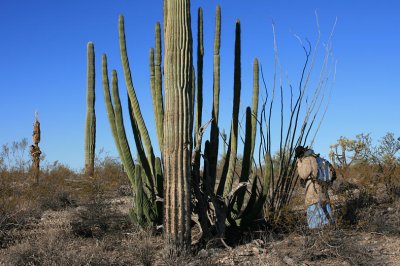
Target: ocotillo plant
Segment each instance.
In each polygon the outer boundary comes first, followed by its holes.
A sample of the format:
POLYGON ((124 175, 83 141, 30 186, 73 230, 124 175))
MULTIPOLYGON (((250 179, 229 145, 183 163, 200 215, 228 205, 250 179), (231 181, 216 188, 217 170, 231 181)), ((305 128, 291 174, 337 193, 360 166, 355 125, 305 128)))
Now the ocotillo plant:
POLYGON ((95 63, 94 46, 92 42, 87 43, 87 86, 86 109, 86 115, 85 138, 85 175, 89 177, 93 177, 94 173, 95 144, 96 132, 95 102, 95 63))
POLYGON ((284 111, 285 102, 284 104, 284 84, 282 80, 275 77, 283 74, 277 69, 279 58, 274 26, 273 25, 275 56, 274 81, 270 92, 267 96, 262 104, 260 119, 260 127, 263 132, 260 145, 260 168, 263 172, 264 180, 264 194, 268 195, 268 203, 265 207, 265 219, 275 223, 279 221, 282 213, 286 208, 290 202, 298 177, 296 173, 296 161, 294 157, 294 150, 298 145, 307 146, 312 146, 320 125, 324 117, 324 114, 320 117, 319 124, 314 131, 314 136, 308 145, 308 140, 314 126, 316 126, 318 115, 323 104, 326 103, 325 112, 329 104, 329 100, 325 101, 327 97, 325 93, 332 89, 335 76, 335 64, 331 64, 331 40, 333 31, 328 40, 324 45, 325 49, 325 56, 320 69, 317 85, 313 91, 309 89, 310 78, 316 61, 317 50, 320 42, 320 30, 318 27, 318 38, 316 46, 312 49, 308 41, 308 47, 302 46, 305 53, 305 62, 299 78, 297 95, 292 85, 289 83, 290 95, 290 111, 286 114, 284 111), (277 154, 273 157, 271 148, 273 127, 271 120, 277 95, 281 95, 279 104, 280 108, 280 121, 278 138, 273 138, 279 140, 279 149, 277 154))
POLYGON ((30 153, 32 160, 32 168, 31 166, 32 176, 35 181, 36 179, 36 183, 39 183, 40 162, 40 159, 41 151, 39 147, 40 138, 41 138, 40 124, 38 116, 38 112, 36 112, 35 115, 35 121, 33 127, 33 132, 32 137, 33 145, 30 146, 30 153))

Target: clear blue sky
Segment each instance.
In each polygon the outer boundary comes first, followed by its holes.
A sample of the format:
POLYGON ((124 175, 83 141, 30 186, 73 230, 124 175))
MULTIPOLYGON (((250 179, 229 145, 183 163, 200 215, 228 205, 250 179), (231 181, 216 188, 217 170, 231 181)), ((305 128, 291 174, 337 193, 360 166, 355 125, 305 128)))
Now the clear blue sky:
MULTIPOLYGON (((126 107, 126 99, 118 46, 118 14, 124 14, 128 49, 133 79, 146 121, 152 134, 153 145, 157 145, 154 129, 150 96, 148 58, 149 48, 154 46, 154 23, 162 20, 162 0, 136 1, 75 0, 63 1, 39 0, 35 1, 0 0, 0 96, 0 145, 25 138, 30 142, 35 109, 39 112, 42 129, 42 140, 40 145, 49 162, 57 160, 76 169, 83 168, 86 80, 86 44, 90 41, 94 42, 96 57, 96 83, 97 149, 103 148, 113 156, 117 155, 106 114, 101 82, 101 53, 108 54, 109 70, 116 68, 119 74, 121 95, 126 107)), ((388 131, 400 134, 400 50, 400 3, 396 1, 348 1, 308 0, 302 1, 240 0, 202 1, 192 1, 193 34, 196 34, 196 11, 199 6, 203 7, 205 26, 205 98, 203 118, 209 118, 211 112, 212 58, 215 5, 220 4, 222 8, 221 93, 224 109, 220 114, 229 122, 232 102, 234 24, 237 17, 242 22, 242 109, 251 102, 252 62, 254 57, 258 57, 263 67, 268 84, 272 83, 273 47, 271 20, 275 21, 282 66, 295 85, 304 59, 303 52, 293 34, 308 38, 314 45, 317 34, 314 11, 318 10, 323 40, 327 39, 336 17, 338 21, 333 41, 333 54, 338 61, 336 80, 329 109, 316 140, 315 149, 323 154, 328 154, 330 144, 334 143, 340 136, 354 137, 358 133, 372 133, 373 139, 378 139, 388 131)), ((222 127, 229 128, 228 122, 222 127)))

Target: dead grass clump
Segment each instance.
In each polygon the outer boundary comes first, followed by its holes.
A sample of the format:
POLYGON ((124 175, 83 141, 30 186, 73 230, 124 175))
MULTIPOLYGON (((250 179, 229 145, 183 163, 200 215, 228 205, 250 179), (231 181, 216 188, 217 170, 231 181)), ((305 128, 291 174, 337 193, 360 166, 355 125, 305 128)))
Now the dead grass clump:
MULTIPOLYGON (((0 265, 94 265, 139 265, 139 258, 130 252, 132 246, 138 243, 137 239, 126 241, 122 240, 123 235, 109 235, 101 240, 90 238, 77 238, 68 231, 52 230, 48 230, 41 234, 37 234, 25 239, 19 243, 10 247, 6 250, 0 250, 0 265)), ((155 252, 150 250, 148 252, 155 252)))
POLYGON ((326 228, 321 230, 310 230, 309 234, 304 237, 304 246, 301 260, 309 261, 316 263, 320 262, 321 263, 326 260, 333 260, 346 261, 352 265, 365 265, 370 263, 371 257, 366 249, 355 241, 351 241, 349 238, 353 236, 351 231, 342 230, 341 229, 326 228))
MULTIPOLYGON (((194 257, 189 253, 185 253, 175 254, 177 253, 171 254, 167 254, 167 252, 164 253, 161 265, 166 266, 186 265, 193 265, 194 257)), ((201 264, 204 265, 208 265, 206 264, 201 264)), ((206 260, 203 261, 206 262, 206 260)))
POLYGON ((68 234, 62 231, 56 230, 49 230, 45 235, 36 235, 23 240, 19 243, 8 248, 2 263, 6 263, 9 265, 72 265, 73 261, 72 256, 69 256, 66 247, 71 240, 68 234))
POLYGON ((132 255, 137 258, 141 265, 145 266, 149 266, 154 264, 156 257, 156 250, 154 243, 154 239, 155 235, 152 228, 148 227, 150 228, 140 229, 135 233, 134 232, 133 237, 136 241, 132 248, 133 249, 133 253, 132 255))

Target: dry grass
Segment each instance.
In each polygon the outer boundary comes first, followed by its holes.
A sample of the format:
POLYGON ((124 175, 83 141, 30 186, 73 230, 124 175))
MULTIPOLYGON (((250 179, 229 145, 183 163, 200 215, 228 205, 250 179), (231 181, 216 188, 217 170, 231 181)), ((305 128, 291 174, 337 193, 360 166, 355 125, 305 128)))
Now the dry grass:
MULTIPOLYGON (((46 167, 41 173, 40 183, 36 185, 30 180, 28 171, 17 169, 0 169, 0 265, 286 265, 360 265, 399 264, 400 226, 400 199, 380 180, 376 178, 375 169, 351 168, 351 179, 337 181, 334 187, 334 213, 336 226, 315 231, 307 229, 303 200, 303 188, 297 188, 291 205, 283 211, 281 219, 275 224, 259 224, 257 228, 252 228, 245 232, 232 228, 226 230, 227 243, 231 244, 232 249, 227 249, 219 242, 210 242, 203 246, 198 246, 186 254, 166 254, 161 234, 150 228, 143 230, 130 223, 128 213, 131 206, 130 185, 119 164, 110 158, 96 161, 95 178, 89 180, 65 166, 57 164, 46 167)), ((398 181, 395 177, 393 185, 398 181)))

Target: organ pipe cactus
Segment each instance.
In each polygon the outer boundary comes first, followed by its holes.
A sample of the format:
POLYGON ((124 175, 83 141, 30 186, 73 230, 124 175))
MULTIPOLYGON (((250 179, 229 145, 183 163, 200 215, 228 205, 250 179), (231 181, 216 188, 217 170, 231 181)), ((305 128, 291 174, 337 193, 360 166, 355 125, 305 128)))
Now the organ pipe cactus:
POLYGON ((95 63, 94 46, 92 42, 87 43, 87 81, 86 114, 85 139, 85 174, 89 177, 93 177, 94 173, 95 144, 96 130, 95 104, 95 63))
POLYGON ((201 140, 195 135, 197 135, 202 125, 202 118, 203 96, 203 59, 204 55, 203 36, 203 13, 201 7, 198 10, 198 25, 197 42, 198 40, 197 47, 197 72, 196 101, 196 108, 195 127, 194 146, 199 148, 199 152, 196 153, 193 164, 193 171, 196 178, 200 176, 200 151, 201 143, 197 143, 201 140))
POLYGON ((112 98, 109 90, 106 56, 103 56, 103 85, 107 111, 114 139, 124 167, 131 182, 134 195, 134 204, 130 213, 133 220, 142 225, 149 223, 159 224, 163 218, 165 239, 174 250, 185 249, 190 243, 191 217, 192 208, 197 215, 204 237, 209 237, 212 231, 219 238, 223 236, 227 219, 231 225, 249 225, 254 217, 258 217, 265 198, 260 193, 260 182, 257 176, 250 178, 252 171, 252 156, 254 149, 258 103, 258 60, 254 64, 254 83, 252 108, 248 107, 246 111, 246 127, 244 161, 244 166, 240 174, 235 172, 237 157, 238 123, 241 84, 240 55, 240 21, 236 23, 234 80, 234 99, 230 135, 224 168, 220 178, 218 190, 215 189, 218 155, 219 133, 220 55, 221 9, 217 6, 214 43, 214 63, 212 112, 210 121, 202 126, 203 74, 202 60, 204 56, 202 10, 198 11, 197 81, 195 75, 192 56, 192 35, 190 25, 190 0, 164 0, 164 33, 165 37, 164 83, 162 87, 161 26, 157 23, 155 29, 155 49, 150 49, 150 86, 158 140, 161 152, 161 158, 155 158, 148 132, 143 120, 133 84, 128 60, 123 16, 119 17, 119 36, 121 55, 128 95, 129 112, 139 164, 134 164, 126 137, 118 91, 117 74, 113 71, 112 98), (205 142, 204 153, 201 153, 202 135, 209 122, 211 126, 210 139, 205 142), (205 161, 202 173, 199 168, 201 155, 205 161), (250 193, 245 192, 248 185, 250 193), (164 86, 164 96, 162 90, 164 86))
MULTIPOLYGON (((132 209, 130 211, 130 216, 134 222, 136 222, 141 225, 149 224, 160 224, 161 222, 162 213, 159 209, 159 205, 156 201, 157 193, 156 189, 161 185, 157 184, 157 187, 152 183, 148 181, 153 179, 147 175, 150 173, 145 174, 142 166, 134 163, 126 135, 123 119, 121 104, 119 94, 117 73, 114 69, 112 72, 112 96, 110 93, 106 55, 103 55, 102 62, 103 84, 104 94, 107 112, 112 132, 117 148, 119 154, 125 170, 131 183, 134 194, 134 200, 132 209)), ((135 142, 143 149, 140 138, 135 142)), ((134 127, 135 120, 131 117, 132 127, 134 127)), ((156 172, 160 175, 162 174, 160 169, 156 172)), ((158 177, 157 181, 162 183, 158 177)))
POLYGON ((210 150, 208 154, 209 162, 209 171, 211 186, 214 188, 216 178, 216 174, 218 158, 219 134, 219 128, 218 124, 219 118, 219 107, 220 85, 220 53, 221 39, 220 41, 221 33, 221 10, 220 6, 216 7, 215 29, 214 44, 213 67, 213 101, 211 119, 212 117, 210 136, 210 150))
POLYGON ((253 159, 254 155, 255 143, 256 137, 257 125, 258 121, 257 120, 258 113, 259 93, 259 63, 257 58, 255 58, 253 64, 253 90, 252 107, 251 120, 252 134, 251 141, 252 141, 251 145, 251 149, 250 158, 253 159))
POLYGON ((157 136, 160 149, 162 150, 163 144, 163 133, 164 111, 163 103, 162 86, 162 79, 161 64, 162 60, 161 49, 161 33, 160 24, 161 23, 157 22, 155 28, 155 49, 153 48, 150 49, 150 80, 152 97, 154 114, 156 129, 157 136))
POLYGON ((154 170, 155 158, 153 150, 147 128, 144 122, 141 112, 139 104, 133 84, 129 63, 126 44, 124 24, 124 17, 119 15, 119 39, 121 59, 123 67, 126 85, 128 93, 129 100, 132 107, 132 115, 137 124, 138 133, 143 142, 144 147, 146 152, 145 156, 140 156, 139 159, 142 164, 147 160, 151 168, 152 174, 154 176, 154 170))
POLYGON ((241 80, 241 62, 240 55, 241 51, 240 32, 240 21, 238 20, 236 21, 235 42, 235 47, 234 70, 234 90, 233 107, 231 127, 230 136, 230 141, 229 145, 230 149, 229 157, 227 158, 228 164, 228 170, 226 176, 221 177, 220 189, 222 189, 222 185, 224 185, 224 189, 223 196, 225 197, 231 192, 232 188, 237 156, 238 127, 238 121, 240 102, 241 80))

